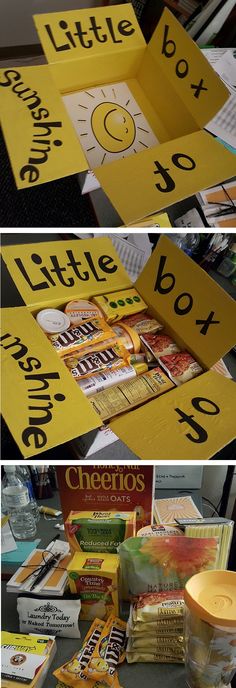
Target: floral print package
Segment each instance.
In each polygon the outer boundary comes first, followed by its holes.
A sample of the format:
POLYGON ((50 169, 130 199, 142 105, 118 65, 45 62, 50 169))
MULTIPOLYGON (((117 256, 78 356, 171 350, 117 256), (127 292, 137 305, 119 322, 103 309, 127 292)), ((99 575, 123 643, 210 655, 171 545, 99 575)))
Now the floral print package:
POLYGON ((143 537, 129 538, 120 545, 119 549, 121 569, 121 586, 123 599, 127 600, 140 594, 182 589, 189 578, 196 573, 209 569, 214 569, 216 565, 218 549, 218 538, 198 538, 169 536, 171 537, 143 537))

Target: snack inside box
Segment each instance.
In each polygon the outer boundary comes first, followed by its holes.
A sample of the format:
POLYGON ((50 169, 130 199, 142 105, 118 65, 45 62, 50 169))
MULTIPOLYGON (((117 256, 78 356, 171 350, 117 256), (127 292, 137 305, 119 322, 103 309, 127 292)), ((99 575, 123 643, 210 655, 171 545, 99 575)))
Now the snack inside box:
POLYGON ((236 395, 235 383, 208 369, 235 344, 235 303, 203 270, 166 238, 162 237, 136 283, 133 287, 109 239, 56 242, 31 246, 3 247, 3 258, 27 306, 3 310, 2 352, 4 357, 3 412, 10 429, 24 456, 34 456, 46 449, 76 437, 100 426, 103 420, 116 417, 110 424, 111 428, 140 458, 147 459, 157 458, 181 458, 206 459, 235 437, 232 409, 236 395), (114 323, 108 312, 115 313, 116 323, 127 323, 126 335, 133 331, 145 344, 143 351, 137 353, 136 339, 129 336, 127 340, 112 329, 114 323), (42 330, 37 321, 43 316, 43 327, 48 329, 44 319, 45 307, 49 315, 52 308, 58 319, 49 328, 67 327, 66 331, 52 334, 42 330), (84 319, 79 323, 68 326, 71 307, 74 319, 76 308, 80 318, 81 299, 84 319), (87 398, 78 382, 91 380, 92 396, 87 398), (102 318, 87 318, 91 308, 94 316, 96 306, 102 318), (94 380, 99 372, 99 386, 93 391, 94 380), (147 345, 152 357, 150 362, 146 357, 147 345))
POLYGON ((1 122, 18 188, 26 188, 72 174, 92 170, 102 188, 126 225, 157 211, 235 174, 235 156, 203 129, 222 107, 229 97, 227 89, 199 49, 169 10, 165 8, 150 42, 146 44, 131 4, 125 3, 120 5, 40 14, 33 17, 48 64, 4 70, 0 81, 1 109, 1 122))

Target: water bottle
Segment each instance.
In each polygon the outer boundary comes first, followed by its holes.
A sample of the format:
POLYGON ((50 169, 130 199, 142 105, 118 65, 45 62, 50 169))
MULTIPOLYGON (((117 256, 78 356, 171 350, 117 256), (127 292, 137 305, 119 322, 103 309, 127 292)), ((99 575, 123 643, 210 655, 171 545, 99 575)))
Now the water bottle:
POLYGON ((36 533, 36 523, 30 507, 30 502, 28 489, 16 475, 16 466, 6 465, 5 467, 5 475, 3 481, 3 489, 2 491, 4 508, 10 517, 10 524, 13 534, 16 539, 25 540, 33 538, 36 533))
POLYGON ((199 235, 195 233, 195 234, 182 233, 180 234, 176 234, 168 235, 169 238, 180 248, 188 255, 192 257, 193 256, 194 256, 198 249, 200 241, 199 236, 199 235))
POLYGON ((17 469, 16 474, 23 484, 28 490, 30 502, 31 510, 36 522, 40 521, 40 514, 37 502, 35 498, 34 490, 33 487, 31 479, 30 469, 26 466, 20 465, 21 466, 17 466, 17 469))

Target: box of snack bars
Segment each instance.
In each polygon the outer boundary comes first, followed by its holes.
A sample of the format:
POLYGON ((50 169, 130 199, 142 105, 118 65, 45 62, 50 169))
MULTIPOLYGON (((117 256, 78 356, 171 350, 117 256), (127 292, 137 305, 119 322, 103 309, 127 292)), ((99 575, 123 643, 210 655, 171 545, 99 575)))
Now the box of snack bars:
POLYGON ((89 511, 70 511, 65 524, 65 533, 72 552, 100 552, 117 553, 119 546, 125 539, 136 536, 136 515, 135 511, 124 512, 114 511, 95 511, 91 510, 89 511))
POLYGON ((208 459, 235 437, 234 407, 236 398, 236 388, 234 382, 208 369, 235 344, 235 302, 197 265, 166 237, 162 237, 136 283, 132 285, 109 239, 78 240, 53 242, 2 248, 3 259, 26 305, 22 307, 3 309, 1 347, 3 358, 3 414, 23 455, 28 458, 107 423, 114 433, 141 459, 208 459), (141 351, 137 351, 137 334, 141 351))
POLYGON ((36 15, 34 21, 48 64, 38 66, 2 68, 0 76, 1 122, 16 182, 17 188, 27 188, 69 175, 91 170, 125 225, 133 223, 201 190, 235 175, 235 159, 233 154, 203 128, 224 105, 230 93, 199 49, 169 10, 164 10, 150 41, 147 45, 130 2, 118 5, 56 12, 36 15))

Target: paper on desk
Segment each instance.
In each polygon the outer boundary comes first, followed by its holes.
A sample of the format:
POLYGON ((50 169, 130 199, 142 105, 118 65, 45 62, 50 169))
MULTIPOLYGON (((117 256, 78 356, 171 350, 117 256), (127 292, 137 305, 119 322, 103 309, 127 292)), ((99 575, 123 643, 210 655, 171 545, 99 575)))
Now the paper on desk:
POLYGON ((8 520, 8 516, 1 516, 1 552, 2 554, 13 551, 17 549, 17 546, 10 527, 8 520))
MULTIPOLYGON (((230 49, 223 52, 218 60, 214 58, 213 62, 208 58, 215 70, 218 74, 229 90, 229 98, 223 107, 211 121, 207 124, 205 128, 216 136, 220 138, 232 147, 236 149, 236 50, 230 49)), ((208 51, 205 51, 207 57, 208 51)))
POLYGON ((213 227, 225 228, 234 226, 236 221, 236 181, 229 182, 201 191, 197 196, 200 203, 208 224, 213 227))
MULTIPOLYGON (((152 250, 151 244, 147 233, 143 234, 135 234, 120 233, 118 234, 105 234, 102 236, 109 236, 122 263, 132 282, 135 282, 138 277, 151 254, 152 250)), ((99 234, 94 237, 100 237, 103 235, 99 234)))
POLYGON ((2 562, 16 564, 21 564, 31 553, 38 545, 41 539, 37 539, 33 541, 20 541, 16 543, 16 547, 14 551, 3 553, 1 558, 2 562))

